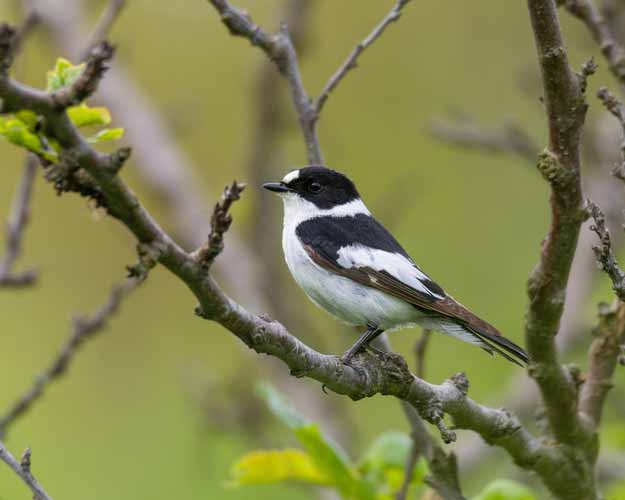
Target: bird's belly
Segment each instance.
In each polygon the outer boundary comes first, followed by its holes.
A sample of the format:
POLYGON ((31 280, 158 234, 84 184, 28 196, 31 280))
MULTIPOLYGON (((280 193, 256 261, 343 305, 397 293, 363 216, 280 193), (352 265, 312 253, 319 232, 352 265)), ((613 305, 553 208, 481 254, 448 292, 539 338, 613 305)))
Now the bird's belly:
POLYGON ((420 314, 414 307, 403 301, 378 290, 359 284, 346 277, 339 276, 322 268, 312 261, 294 234, 283 239, 283 247, 287 266, 296 281, 314 303, 339 319, 349 324, 356 325, 374 324, 384 329, 390 329, 418 322, 420 314))

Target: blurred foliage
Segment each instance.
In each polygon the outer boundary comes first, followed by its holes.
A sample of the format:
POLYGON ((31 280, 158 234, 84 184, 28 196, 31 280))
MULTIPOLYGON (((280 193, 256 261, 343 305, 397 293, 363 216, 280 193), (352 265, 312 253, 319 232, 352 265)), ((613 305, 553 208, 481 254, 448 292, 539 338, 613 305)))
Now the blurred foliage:
MULTIPOLYGON (((396 432, 387 432, 378 436, 358 463, 351 461, 344 450, 328 436, 322 433, 317 425, 310 422, 296 411, 276 389, 266 383, 259 386, 259 391, 276 417, 293 431, 303 449, 265 450, 255 450, 244 455, 231 468, 231 486, 245 486, 278 483, 305 483, 334 489, 345 500, 394 500, 405 479, 405 470, 411 447, 411 440, 408 435, 396 432)), ((509 480, 495 480, 471 500, 538 500, 528 488, 509 480)), ((425 459, 419 458, 412 473, 407 498, 419 498, 429 496, 428 487, 424 480, 429 472, 425 459)))
MULTIPOLYGON (((309 421, 295 410, 278 391, 268 384, 259 386, 259 391, 273 413, 284 424, 290 428, 302 447, 303 451, 289 449, 283 450, 259 450, 248 453, 238 460, 231 469, 232 485, 252 485, 288 482, 302 482, 335 489, 343 499, 366 500, 393 500, 401 488, 405 475, 405 465, 411 446, 410 437, 400 433, 384 433, 376 439, 356 465, 339 445, 321 431, 319 426, 309 421)), ((423 489, 423 480, 428 471, 425 462, 422 458, 415 466, 410 488, 412 495, 418 489, 423 489)))
MULTIPOLYGON (((497 126, 505 117, 523 125, 542 146, 546 136, 534 48, 525 3, 488 0, 481 2, 428 2, 408 5, 400 21, 393 24, 330 98, 319 123, 322 146, 329 165, 351 175, 373 212, 390 227, 418 264, 461 301, 521 343, 526 280, 537 258, 548 221, 547 187, 531 166, 517 159, 451 148, 433 140, 426 131, 431 117, 464 112, 486 126, 497 126)), ((191 365, 225 387, 241 387, 230 381, 243 378, 247 383, 273 360, 252 354, 222 328, 193 316, 194 301, 188 290, 164 270, 156 268, 146 284, 125 303, 109 330, 85 347, 68 374, 11 432, 6 442, 17 455, 30 443, 33 450, 33 471, 56 499, 247 499, 249 488, 223 489, 231 464, 248 449, 259 447, 256 417, 247 392, 228 388, 216 408, 197 401, 191 365), (249 404, 241 427, 221 418, 249 404)), ((132 79, 160 111, 172 135, 196 164, 196 177, 210 207, 231 180, 250 178, 245 169, 255 131, 255 79, 264 55, 239 39, 231 38, 207 2, 131 0, 110 34, 118 49, 111 68, 132 79)), ((31 382, 69 334, 71 315, 95 309, 106 297, 110 285, 123 279, 126 265, 135 260, 134 241, 115 220, 94 217, 84 201, 74 196, 57 197, 49 185, 37 184, 21 265, 36 265, 42 274, 36 289, 0 293, 0 410, 7 407, 31 382)), ((394 0, 378 2, 315 0, 307 18, 310 30, 301 67, 307 88, 315 95, 350 51, 390 9, 394 0)), ((516 368, 457 341, 436 334, 428 352, 427 379, 437 383, 459 370, 468 373, 473 398, 499 406, 508 395, 503 390, 516 368)), ((402 412, 389 398, 378 397, 344 404, 348 410, 336 416, 358 439, 342 444, 352 457, 362 457, 379 434, 407 428, 402 412)), ((37 30, 12 69, 17 79, 44 88, 42 76, 64 53, 44 30, 37 30)), ((343 352, 357 335, 313 307, 287 277, 285 286, 292 286, 289 307, 313 319, 308 339, 321 339, 330 351, 343 352)), ((599 52, 581 24, 564 15, 562 20, 574 67, 593 54, 602 68, 590 81, 589 96, 601 85, 613 85, 599 52)), ((287 99, 281 104, 286 116, 273 178, 304 162, 304 146, 287 99)), ((0 141, 0 212, 7 213, 21 173, 22 151, 0 141)), ((468 496, 475 495, 496 477, 511 477, 517 469, 502 451, 490 463, 461 479, 468 496)), ((165 228, 173 230, 168 206, 141 181, 131 157, 121 174, 165 228)), ((263 27, 277 29, 284 0, 237 0, 263 27)), ((257 222, 253 200, 264 193, 251 187, 235 210, 234 229, 243 235, 257 222)), ((287 485, 254 489, 255 500, 307 499, 316 497, 308 488, 287 485)), ((15 476, 0 466, 0 498, 25 499, 28 494, 15 476)), ((409 330, 391 335, 392 344, 410 360, 417 332, 409 330)), ((0 1, 0 19, 18 23, 17 0, 0 1)), ((616 429, 625 427, 622 408, 614 407, 614 397, 605 415, 616 429)), ((270 449, 284 437, 281 425, 273 425, 261 445, 270 449)), ((106 1, 85 0, 87 15, 93 23, 106 1)), ((610 284, 604 278, 596 299, 610 299, 610 284)), ((604 111, 591 99, 589 125, 604 111)), ((301 379, 302 391, 320 391, 318 384, 301 379)), ((622 369, 615 383, 625 385, 622 369)), ((594 314, 594 304, 588 304, 588 319, 594 314)), ((275 259, 283 259, 277 241, 275 259)), ((88 106, 99 107, 97 94, 88 106)), ((206 400, 217 392, 206 388, 206 400)), ((297 334, 300 324, 287 324, 297 334)), ((228 291, 228 279, 219 280, 228 291)))

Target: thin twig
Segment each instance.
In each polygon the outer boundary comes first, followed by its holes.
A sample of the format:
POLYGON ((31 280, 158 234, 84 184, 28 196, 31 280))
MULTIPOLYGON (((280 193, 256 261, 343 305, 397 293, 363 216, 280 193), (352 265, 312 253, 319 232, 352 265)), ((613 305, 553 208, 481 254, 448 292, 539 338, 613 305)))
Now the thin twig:
POLYGON ((90 50, 85 67, 78 79, 70 86, 61 88, 61 89, 51 94, 51 98, 55 105, 60 108, 64 108, 81 103, 94 93, 97 87, 108 67, 108 63, 112 58, 114 54, 114 47, 106 41, 101 41, 90 50))
POLYGON ((620 150, 621 159, 620 164, 615 165, 612 171, 612 175, 625 182, 625 106, 605 87, 603 87, 598 90, 597 95, 605 107, 617 120, 622 130, 622 136, 620 150))
POLYGON ((224 0, 208 0, 219 13, 221 19, 232 35, 246 38, 255 46, 259 47, 276 65, 278 69, 287 81, 300 126, 305 139, 308 162, 312 164, 323 165, 324 163, 315 125, 315 110, 310 97, 305 89, 300 72, 297 56, 286 24, 282 23, 279 32, 272 35, 259 26, 255 24, 247 13, 236 8, 224 0))
POLYGON ((316 118, 317 120, 328 98, 333 91, 351 70, 356 68, 359 56, 380 37, 389 25, 400 18, 404 6, 408 4, 410 0, 398 0, 393 8, 385 17, 371 32, 366 38, 357 45, 336 72, 332 75, 315 101, 314 106, 316 118))
POLYGON ((5 436, 9 428, 15 421, 32 407, 43 395, 49 385, 66 373, 79 350, 87 340, 91 339, 105 328, 110 320, 118 310, 122 301, 140 284, 144 281, 145 276, 130 277, 123 283, 114 287, 111 291, 107 300, 91 317, 79 316, 75 317, 72 324, 72 333, 50 364, 47 369, 37 376, 34 383, 0 418, 0 438, 5 436))
POLYGON ((89 35, 88 40, 83 51, 80 56, 80 61, 87 59, 93 48, 107 38, 112 27, 118 18, 126 4, 126 0, 110 0, 106 6, 105 9, 92 31, 89 35))
POLYGON ((414 347, 416 367, 415 370, 415 374, 420 378, 424 378, 425 374, 425 361, 426 353, 431 337, 432 331, 424 328, 420 337, 416 343, 414 347))
POLYGON ((590 230, 596 234, 600 242, 599 246, 593 245, 593 250, 595 254, 596 258, 602 269, 610 278, 612 282, 613 289, 620 300, 625 302, 625 274, 620 267, 612 248, 612 243, 610 233, 606 225, 605 217, 599 206, 588 199, 587 205, 589 213, 595 223, 590 226, 590 230))
POLYGON ((224 245, 223 239, 232 222, 232 217, 229 212, 231 207, 234 202, 240 199, 241 194, 245 188, 245 184, 235 181, 230 185, 225 187, 221 199, 215 206, 211 218, 211 229, 206 243, 197 251, 197 258, 203 267, 208 270, 217 256, 223 251, 224 245))
POLYGON ((7 237, 5 254, 0 263, 0 287, 22 287, 34 284, 38 274, 32 269, 19 273, 11 272, 14 264, 21 254, 23 237, 29 218, 30 204, 37 168, 37 157, 29 154, 25 161, 24 170, 7 225, 7 237))
POLYGON ((33 500, 52 500, 52 499, 34 477, 31 471, 31 453, 29 448, 27 448, 21 461, 19 463, 6 447, 0 439, 0 459, 10 467, 22 480, 29 488, 33 494, 33 500))
MULTIPOLYGON (((425 481, 446 500, 465 500, 461 491, 455 457, 451 451, 448 455, 437 443, 428 430, 418 411, 405 401, 401 401, 402 409, 410 426, 412 444, 404 468, 404 478, 401 486, 396 496, 396 500, 405 500, 408 496, 415 469, 420 457, 424 457, 430 466, 430 473, 425 481)), ((392 352, 392 348, 387 335, 383 333, 375 342, 377 347, 385 352, 392 352)), ((463 383, 457 383, 456 387, 466 395, 467 386, 463 383)))
POLYGON ((32 10, 27 13, 21 25, 18 29, 14 43, 14 51, 15 55, 19 54, 23 48, 25 40, 31 35, 34 30, 39 24, 41 22, 41 18, 36 10, 32 10))
POLYGON ((463 148, 480 150, 493 153, 511 153, 535 165, 540 149, 535 142, 525 130, 514 122, 508 121, 502 124, 499 128, 491 130, 480 127, 468 120, 452 121, 438 119, 431 122, 430 133, 437 139, 463 148))
POLYGON ((610 69, 614 75, 621 83, 625 83, 625 49, 618 43, 605 19, 598 8, 594 4, 592 0, 558 0, 558 4, 563 5, 571 14, 579 19, 586 25, 595 41, 599 46, 608 63, 610 69))
POLYGON ((609 390, 613 387, 613 378, 616 367, 620 360, 622 347, 625 342, 625 302, 618 301, 614 308, 602 303, 599 309, 599 325, 594 329, 595 338, 589 351, 589 364, 585 382, 581 388, 579 405, 580 413, 586 416, 592 423, 595 428, 599 426, 609 390))

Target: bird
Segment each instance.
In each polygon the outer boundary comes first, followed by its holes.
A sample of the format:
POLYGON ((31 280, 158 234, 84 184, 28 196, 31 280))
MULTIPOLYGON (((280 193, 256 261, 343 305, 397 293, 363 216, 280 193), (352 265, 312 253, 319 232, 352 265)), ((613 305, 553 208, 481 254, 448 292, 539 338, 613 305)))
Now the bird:
POLYGON ((344 323, 366 329, 358 339, 340 358, 347 365, 358 352, 371 348, 368 344, 382 333, 417 326, 437 331, 481 348, 491 355, 495 353, 520 366, 529 363, 528 355, 522 348, 502 335, 496 328, 473 313, 457 301, 418 267, 401 245, 385 227, 373 217, 360 196, 354 183, 346 175, 326 167, 314 165, 292 170, 280 181, 263 183, 263 188, 278 194, 282 200, 284 211, 282 237, 283 254, 290 273, 312 302, 344 323))

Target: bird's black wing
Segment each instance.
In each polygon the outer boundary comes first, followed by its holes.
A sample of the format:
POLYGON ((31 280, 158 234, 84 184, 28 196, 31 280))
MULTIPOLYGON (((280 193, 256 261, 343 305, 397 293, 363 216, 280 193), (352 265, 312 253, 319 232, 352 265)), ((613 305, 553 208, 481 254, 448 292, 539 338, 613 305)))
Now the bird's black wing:
POLYGON ((311 259, 322 268, 406 301, 423 312, 452 319, 478 338, 487 346, 507 359, 518 364, 509 354, 527 363, 528 357, 524 350, 501 335, 497 329, 471 312, 452 297, 445 293, 442 288, 421 271, 391 234, 371 216, 363 214, 337 217, 328 216, 311 219, 300 224, 296 230, 296 234, 311 259))
POLYGON ((313 259, 321 266, 344 276, 346 271, 358 272, 359 276, 348 276, 371 287, 374 279, 389 283, 388 286, 395 288, 397 293, 402 293, 403 300, 430 303, 446 297, 443 289, 420 270, 402 247, 386 228, 372 217, 365 214, 358 214, 354 216, 327 216, 310 219, 299 224, 296 230, 296 235, 309 253, 312 251, 317 257, 313 259))

